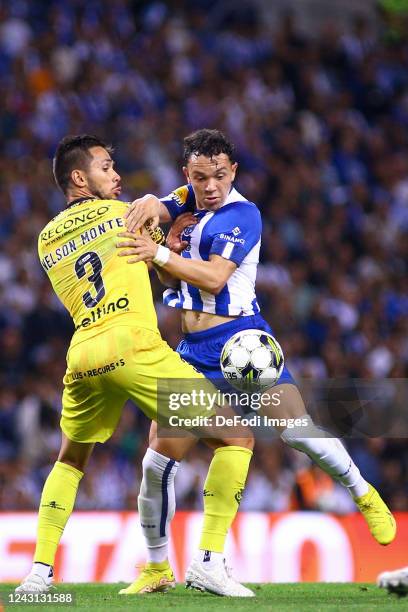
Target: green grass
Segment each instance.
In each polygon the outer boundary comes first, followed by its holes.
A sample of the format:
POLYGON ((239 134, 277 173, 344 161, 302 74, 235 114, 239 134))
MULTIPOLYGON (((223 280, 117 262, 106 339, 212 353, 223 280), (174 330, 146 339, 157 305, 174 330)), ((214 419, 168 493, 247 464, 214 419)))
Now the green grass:
POLYGON ((167 594, 158 594, 138 596, 118 596, 117 592, 124 584, 60 584, 50 593, 74 593, 75 605, 35 604, 8 604, 8 594, 12 592, 13 585, 0 585, 1 599, 5 609, 13 611, 44 610, 48 612, 77 609, 99 612, 104 609, 108 612, 132 608, 141 611, 177 610, 182 612, 232 610, 239 612, 252 610, 255 604, 257 612, 270 610, 298 612, 319 611, 338 612, 353 610, 364 612, 408 609, 408 598, 400 599, 383 591, 372 584, 334 584, 301 583, 297 584, 273 584, 251 585, 256 593, 256 599, 224 598, 185 589, 183 585, 178 585, 176 589, 167 594))

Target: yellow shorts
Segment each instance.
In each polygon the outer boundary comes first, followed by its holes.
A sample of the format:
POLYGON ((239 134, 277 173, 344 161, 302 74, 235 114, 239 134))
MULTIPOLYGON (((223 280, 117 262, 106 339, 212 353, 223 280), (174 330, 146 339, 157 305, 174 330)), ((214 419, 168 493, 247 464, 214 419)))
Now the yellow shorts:
MULTIPOLYGON (((81 442, 105 442, 113 433, 119 421, 124 403, 129 399, 133 400, 149 419, 157 420, 157 395, 158 381, 170 379, 184 379, 205 381, 199 385, 214 389, 204 376, 186 362, 163 340, 158 332, 126 326, 116 326, 71 347, 67 356, 67 369, 64 379, 61 425, 62 430, 70 440, 81 442)), ((195 408, 190 415, 213 414, 202 407, 195 408)))

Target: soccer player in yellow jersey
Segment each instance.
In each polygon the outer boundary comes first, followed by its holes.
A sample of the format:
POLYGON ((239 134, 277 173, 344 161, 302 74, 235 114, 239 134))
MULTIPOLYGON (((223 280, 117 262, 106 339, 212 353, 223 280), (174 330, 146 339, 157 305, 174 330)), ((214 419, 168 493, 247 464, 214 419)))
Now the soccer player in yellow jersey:
MULTIPOLYGON (((48 590, 52 580, 54 559, 63 530, 73 509, 78 487, 95 443, 103 443, 112 435, 119 420, 124 403, 131 397, 150 419, 157 420, 157 383, 159 379, 187 379, 205 382, 205 378, 186 362, 163 341, 158 330, 147 266, 143 261, 131 268, 116 250, 117 234, 124 226, 123 216, 129 205, 118 200, 121 191, 119 174, 114 170, 110 147, 96 137, 84 135, 64 138, 58 146, 53 165, 55 181, 67 197, 67 207, 46 225, 39 235, 38 248, 40 259, 56 293, 73 318, 75 330, 67 355, 67 370, 65 375, 61 417, 62 443, 58 458, 44 485, 40 504, 36 547, 32 571, 16 590, 24 592, 42 592, 48 590)), ((210 551, 219 549, 234 518, 245 482, 252 453, 253 440, 242 427, 235 438, 208 441, 215 450, 207 478, 213 496, 204 497, 204 523, 200 547, 210 551)), ((175 456, 167 461, 166 478, 170 480, 173 466, 196 441, 190 432, 178 440, 175 456)), ((151 519, 160 521, 160 529, 165 532, 174 512, 174 502, 167 494, 166 483, 162 483, 164 490, 162 515, 151 519)), ((160 582, 154 590, 165 590, 176 584, 170 566, 158 563, 160 582)), ((225 569, 226 595, 253 596, 253 592, 231 579, 225 569)), ((188 414, 202 414, 198 409, 188 414)))

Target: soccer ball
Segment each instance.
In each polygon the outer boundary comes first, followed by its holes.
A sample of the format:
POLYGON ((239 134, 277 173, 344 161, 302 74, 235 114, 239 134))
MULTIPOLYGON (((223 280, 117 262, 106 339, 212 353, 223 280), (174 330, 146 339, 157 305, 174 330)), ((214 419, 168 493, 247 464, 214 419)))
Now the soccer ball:
POLYGON ((284 356, 280 345, 272 335, 264 331, 256 329, 245 329, 234 334, 225 344, 221 352, 220 363, 224 378, 236 389, 244 391, 259 391, 273 386, 278 380, 284 368, 284 356))

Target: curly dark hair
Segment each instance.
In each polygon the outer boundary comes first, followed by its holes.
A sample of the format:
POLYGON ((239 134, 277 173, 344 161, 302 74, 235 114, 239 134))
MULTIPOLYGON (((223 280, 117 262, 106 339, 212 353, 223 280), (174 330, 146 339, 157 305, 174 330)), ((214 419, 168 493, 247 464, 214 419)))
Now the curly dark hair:
POLYGON ((85 134, 81 135, 69 136, 64 137, 58 144, 53 161, 53 172, 55 180, 60 189, 66 194, 70 181, 71 172, 77 168, 86 169, 92 158, 88 150, 97 146, 105 148, 110 155, 114 149, 96 136, 85 134))
POLYGON ((200 129, 190 134, 184 138, 184 143, 183 158, 184 164, 187 164, 192 154, 193 155, 202 155, 209 158, 224 153, 229 157, 231 163, 235 163, 234 152, 234 146, 225 136, 221 131, 214 129, 200 129))

